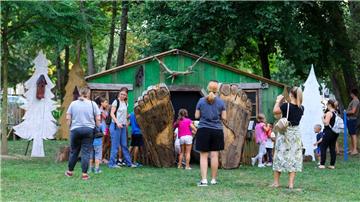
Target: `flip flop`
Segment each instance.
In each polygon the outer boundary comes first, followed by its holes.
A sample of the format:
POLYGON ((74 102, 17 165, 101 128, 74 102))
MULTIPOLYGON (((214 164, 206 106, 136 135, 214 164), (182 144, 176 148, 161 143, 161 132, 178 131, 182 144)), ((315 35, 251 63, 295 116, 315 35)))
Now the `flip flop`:
POLYGON ((267 187, 274 188, 280 188, 280 185, 272 184, 267 187))

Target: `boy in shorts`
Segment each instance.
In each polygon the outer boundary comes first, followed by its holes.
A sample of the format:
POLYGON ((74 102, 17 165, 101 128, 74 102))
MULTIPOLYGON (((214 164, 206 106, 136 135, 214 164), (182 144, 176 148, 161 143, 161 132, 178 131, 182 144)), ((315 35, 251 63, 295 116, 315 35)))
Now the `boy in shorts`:
POLYGON ((316 138, 317 142, 313 144, 318 147, 316 149, 315 152, 319 162, 318 163, 320 166, 320 159, 321 155, 320 150, 322 140, 324 133, 321 131, 322 127, 320 124, 318 124, 314 126, 314 131, 316 135, 316 138))
POLYGON ((100 169, 100 163, 102 159, 102 138, 95 138, 93 142, 93 146, 91 151, 90 154, 90 168, 93 173, 98 174, 102 172, 100 169), (95 168, 94 165, 94 159, 95 161, 95 168))
POLYGON ((140 152, 140 157, 142 153, 143 139, 140 128, 136 121, 136 118, 134 112, 133 112, 131 113, 130 114, 130 123, 132 131, 130 153, 133 153, 133 161, 137 167, 142 165, 136 161, 138 160, 137 158, 139 154, 139 150, 140 152))

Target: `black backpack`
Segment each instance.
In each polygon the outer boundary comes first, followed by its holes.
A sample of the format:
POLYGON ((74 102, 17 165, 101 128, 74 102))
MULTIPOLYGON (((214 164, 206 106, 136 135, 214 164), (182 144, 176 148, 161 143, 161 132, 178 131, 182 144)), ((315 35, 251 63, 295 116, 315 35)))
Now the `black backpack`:
MULTIPOLYGON (((110 125, 112 120, 110 113, 111 113, 111 108, 108 113, 108 115, 105 120, 105 123, 108 125, 110 125)), ((117 104, 116 109, 114 113, 114 114, 116 118, 118 108, 119 108, 120 103, 118 99, 115 100, 117 100, 117 104)))

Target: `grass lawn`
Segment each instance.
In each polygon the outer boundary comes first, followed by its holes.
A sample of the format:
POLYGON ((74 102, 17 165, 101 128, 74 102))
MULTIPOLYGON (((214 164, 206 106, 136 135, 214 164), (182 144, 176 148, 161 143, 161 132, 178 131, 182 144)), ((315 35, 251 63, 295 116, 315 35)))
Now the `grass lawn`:
MULTIPOLYGON (((243 166, 234 170, 219 170, 219 185, 203 187, 197 187, 196 183, 199 179, 199 169, 198 165, 193 165, 193 170, 179 170, 175 168, 154 168, 150 167, 110 169, 102 165, 103 173, 97 175, 90 174, 91 178, 87 181, 80 180, 80 163, 76 164, 75 176, 71 178, 63 176, 68 164, 54 162, 56 152, 61 145, 68 145, 67 141, 44 141, 47 157, 39 158, 19 157, 24 154, 27 141, 9 141, 9 155, 18 156, 18 159, 2 159, 1 166, 1 201, 259 201, 360 201, 360 155, 350 158, 348 162, 343 162, 343 156, 338 156, 336 170, 320 170, 316 168, 316 162, 304 163, 304 171, 297 176, 295 186, 302 189, 301 191, 289 191, 285 188, 274 189, 267 186, 272 183, 272 168, 262 168, 243 166)), ((287 175, 281 176, 281 182, 284 188, 287 184, 287 175)))

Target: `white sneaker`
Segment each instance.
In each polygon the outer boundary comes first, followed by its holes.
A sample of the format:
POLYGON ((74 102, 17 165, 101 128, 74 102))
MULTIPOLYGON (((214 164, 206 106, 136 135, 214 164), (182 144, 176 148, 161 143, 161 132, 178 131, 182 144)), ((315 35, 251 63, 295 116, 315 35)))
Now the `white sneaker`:
POLYGON ((266 163, 266 166, 270 166, 268 167, 272 166, 272 163, 268 162, 270 163, 266 163))
POLYGON ((256 162, 256 158, 251 158, 251 162, 252 166, 254 166, 256 162))
POLYGON ((197 183, 197 186, 201 187, 205 186, 209 186, 208 185, 207 179, 206 181, 200 180, 201 181, 197 183))
POLYGON ((261 168, 265 167, 265 165, 263 164, 258 164, 258 167, 261 168))
POLYGON ((211 185, 215 185, 218 184, 216 180, 217 179, 212 179, 210 183, 211 185))

